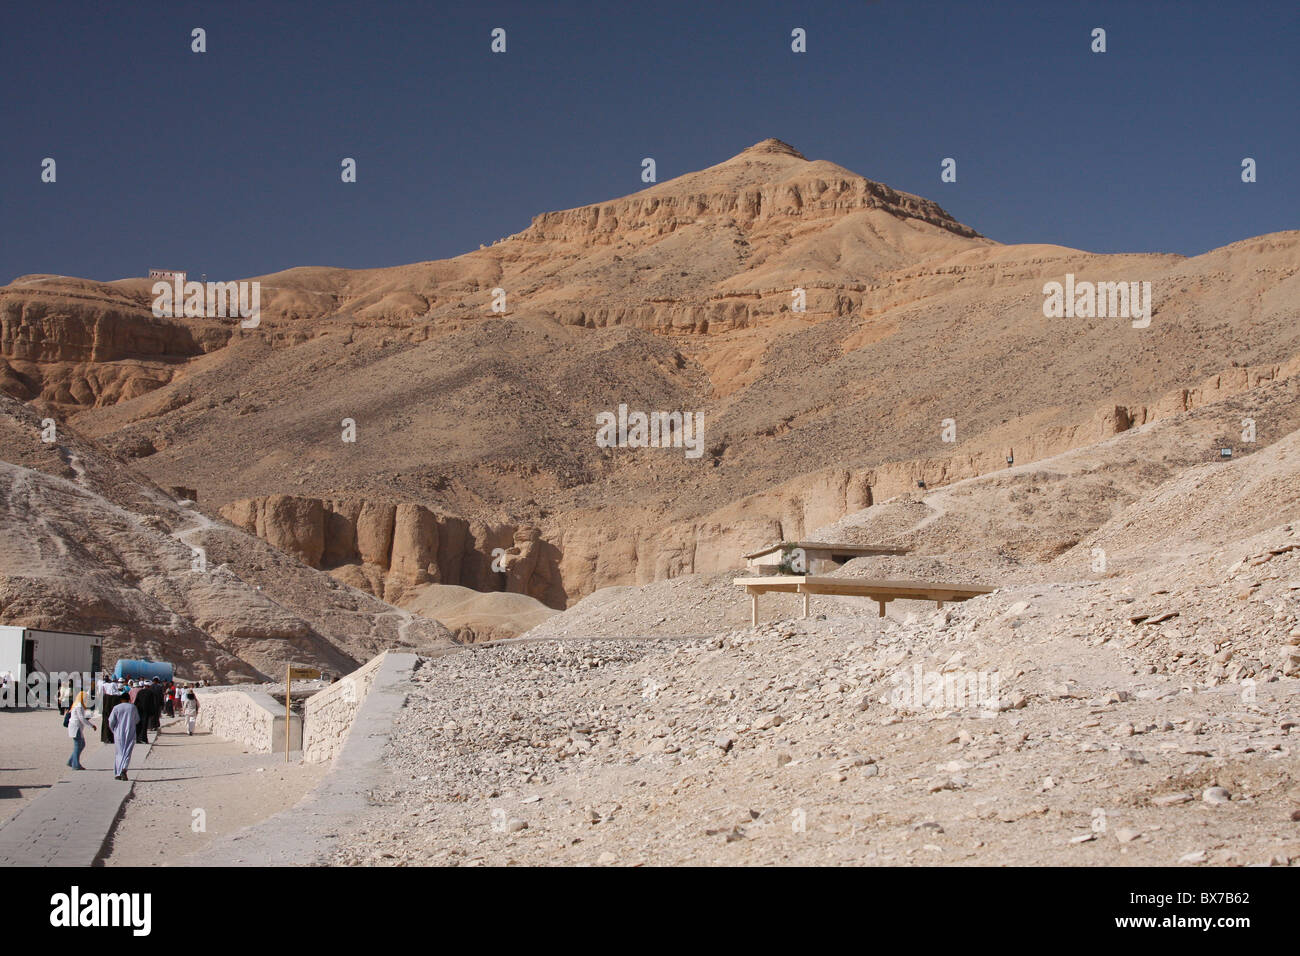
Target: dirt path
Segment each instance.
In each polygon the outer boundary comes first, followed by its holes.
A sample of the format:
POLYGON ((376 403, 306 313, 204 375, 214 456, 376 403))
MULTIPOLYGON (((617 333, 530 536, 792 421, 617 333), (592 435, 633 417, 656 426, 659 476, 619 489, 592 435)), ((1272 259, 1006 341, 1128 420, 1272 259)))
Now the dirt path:
POLYGON ((112 837, 104 863, 109 866, 175 865, 189 854, 204 848, 215 838, 251 825, 295 804, 319 782, 329 765, 302 763, 295 753, 293 762, 288 764, 282 754, 249 754, 245 746, 208 733, 186 736, 181 719, 165 720, 149 760, 129 771, 136 784, 112 837))

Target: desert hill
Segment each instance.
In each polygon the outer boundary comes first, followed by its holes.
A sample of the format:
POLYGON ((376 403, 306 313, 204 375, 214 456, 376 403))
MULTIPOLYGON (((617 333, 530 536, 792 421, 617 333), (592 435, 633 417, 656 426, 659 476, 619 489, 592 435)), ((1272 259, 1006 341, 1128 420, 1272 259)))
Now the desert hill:
POLYGON ((1009 449, 1019 464, 1061 453, 1292 376, 1300 353, 1300 231, 1258 236, 1191 258, 1160 254, 1097 255, 1054 245, 998 245, 935 205, 767 139, 716 165, 605 203, 538 215, 525 231, 454 259, 372 270, 309 267, 264 276, 261 326, 243 331, 235 320, 153 318, 146 279, 99 283, 54 276, 26 276, 0 289, 0 387, 121 454, 157 485, 196 488, 201 508, 277 545, 306 564, 392 603, 430 583, 513 591, 560 608, 602 586, 636 584, 730 567, 745 548, 803 534, 926 482, 930 488, 1003 469, 1009 449), (1121 318, 1044 318, 1043 285, 1069 273, 1087 281, 1150 281, 1154 316, 1146 329, 1121 318), (600 448, 594 440, 596 415, 622 405, 635 410, 698 411, 704 418, 703 455, 691 460, 679 449, 600 448), (507 553, 505 577, 489 568, 496 549, 507 553), (940 441, 943 420, 955 420, 956 443, 940 441), (356 421, 356 442, 341 441, 342 420, 356 421), (504 315, 491 311, 496 288, 507 295, 504 315), (793 311, 795 289, 806 292, 807 311, 793 311))
MULTIPOLYGON (((809 539, 899 545, 908 553, 855 558, 836 573, 851 577, 943 580, 1005 588, 1085 588, 1094 602, 1099 588, 1112 595, 1160 590, 1171 606, 1205 597, 1197 593, 1211 581, 1230 600, 1236 592, 1222 575, 1233 563, 1258 556, 1264 544, 1293 537, 1287 526, 1300 526, 1300 376, 1291 376, 1199 408, 1134 427, 1083 447, 928 490, 910 490, 807 532, 809 539), (1257 423, 1255 444, 1225 440, 1225 426, 1249 418, 1257 423), (1207 461, 1206 449, 1216 450, 1227 442, 1235 448, 1233 459, 1207 461)), ((748 625, 748 602, 733 582, 739 571, 684 575, 640 587, 603 587, 527 633, 534 640, 598 637, 676 638, 701 637, 748 625)), ((816 597, 813 610, 830 616, 875 617, 876 605, 868 599, 816 597)), ((1247 647, 1279 668, 1284 662, 1262 637, 1268 628, 1257 623, 1235 634, 1242 657, 1247 647)), ((763 597, 761 618, 774 621, 799 615, 796 596, 771 594, 763 597)), ((890 619, 928 618, 935 608, 927 602, 896 601, 888 606, 890 619)), ((1201 634, 1222 630, 1222 622, 1210 620, 1198 627, 1201 634)), ((1246 615, 1258 609, 1252 596, 1246 615)))
POLYGON ((453 632, 460 643, 509 639, 517 637, 559 613, 527 595, 504 592, 483 592, 455 585, 426 584, 408 593, 401 606, 422 618, 435 619, 453 632))
POLYGON ((158 487, 90 440, 67 431, 52 442, 42 441, 42 424, 31 409, 0 395, 0 503, 0 621, 37 627, 104 634, 106 667, 120 657, 145 657, 172 662, 182 678, 228 681, 265 679, 280 674, 289 660, 339 675, 389 646, 428 651, 451 642, 451 634, 434 621, 415 617, 310 569, 266 543, 223 522, 213 522, 189 503, 158 487))

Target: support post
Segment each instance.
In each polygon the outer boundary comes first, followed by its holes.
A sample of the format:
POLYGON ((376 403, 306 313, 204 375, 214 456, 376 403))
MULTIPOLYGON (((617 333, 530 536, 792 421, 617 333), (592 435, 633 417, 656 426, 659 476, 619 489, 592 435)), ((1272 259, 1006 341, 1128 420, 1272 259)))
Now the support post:
POLYGON ((809 618, 809 593, 805 591, 802 594, 802 618, 809 618))
POLYGON ((878 599, 879 612, 878 616, 882 618, 886 616, 886 601, 878 599))
POLYGON ((751 626, 756 626, 758 622, 757 592, 750 590, 751 604, 751 626))

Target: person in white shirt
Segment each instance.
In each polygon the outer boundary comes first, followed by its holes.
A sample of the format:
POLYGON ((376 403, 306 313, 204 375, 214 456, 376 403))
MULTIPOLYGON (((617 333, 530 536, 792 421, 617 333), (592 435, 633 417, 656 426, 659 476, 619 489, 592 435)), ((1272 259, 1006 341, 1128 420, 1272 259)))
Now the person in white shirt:
POLYGON ((92 731, 96 729, 86 715, 86 696, 84 691, 78 694, 68 716, 68 736, 73 739, 73 752, 67 763, 73 770, 85 770, 80 761, 80 757, 85 745, 84 729, 89 727, 92 731))
POLYGON ((187 723, 187 735, 193 735, 199 710, 199 705, 196 693, 193 688, 186 688, 183 693, 183 699, 182 712, 186 719, 187 723))

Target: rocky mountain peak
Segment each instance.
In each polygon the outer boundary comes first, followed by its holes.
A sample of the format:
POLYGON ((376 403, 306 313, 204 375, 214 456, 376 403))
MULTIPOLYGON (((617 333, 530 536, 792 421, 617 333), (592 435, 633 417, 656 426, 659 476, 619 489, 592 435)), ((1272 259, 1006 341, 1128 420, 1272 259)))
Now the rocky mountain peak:
POLYGON ((768 138, 758 142, 744 150, 737 158, 741 157, 767 154, 788 155, 802 160, 807 158, 791 145, 777 138, 768 138))

